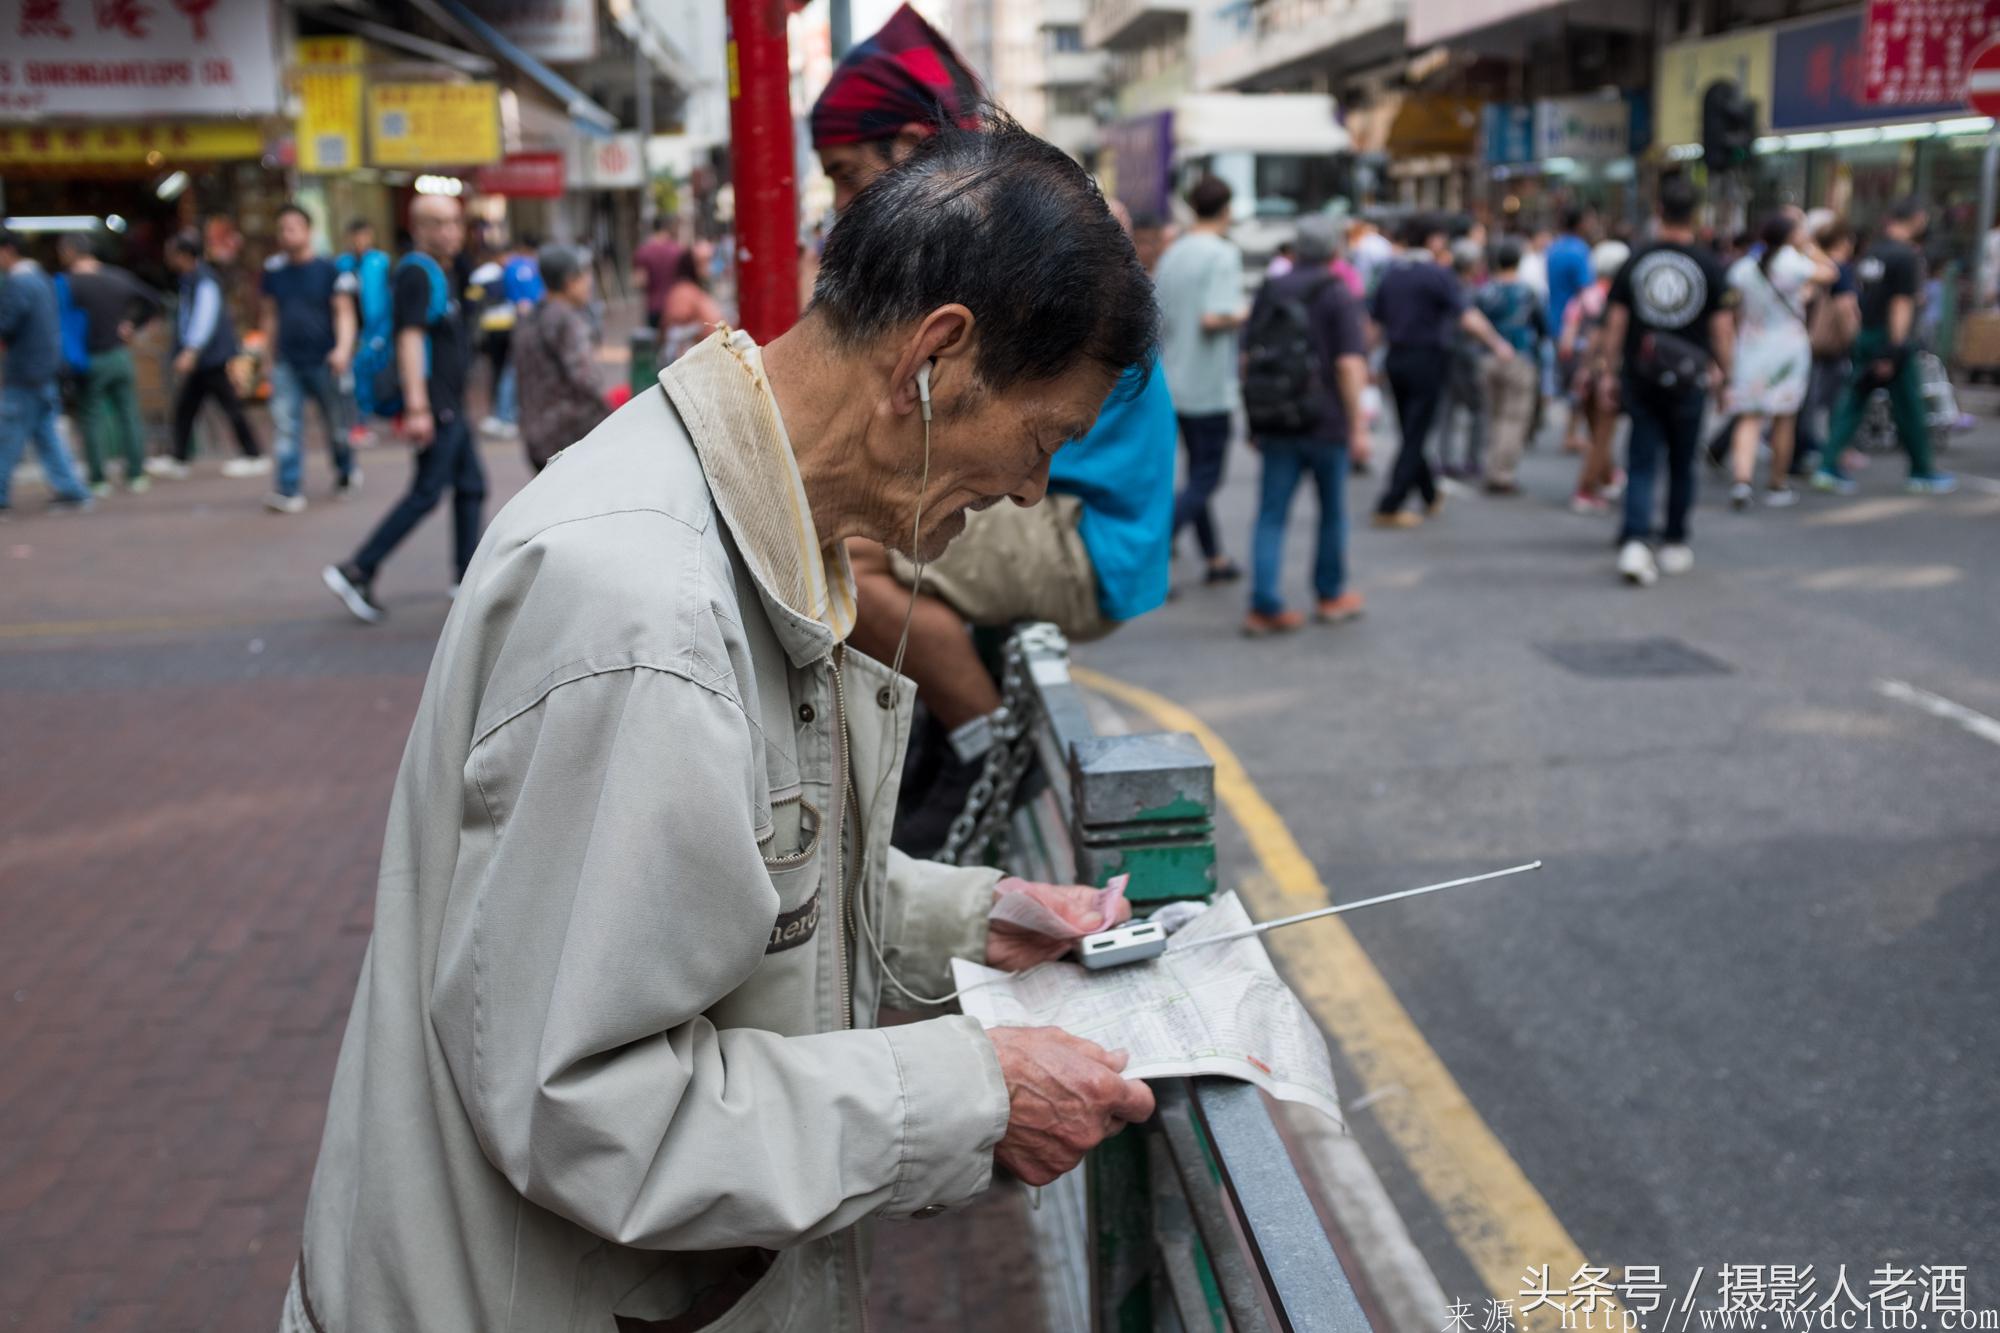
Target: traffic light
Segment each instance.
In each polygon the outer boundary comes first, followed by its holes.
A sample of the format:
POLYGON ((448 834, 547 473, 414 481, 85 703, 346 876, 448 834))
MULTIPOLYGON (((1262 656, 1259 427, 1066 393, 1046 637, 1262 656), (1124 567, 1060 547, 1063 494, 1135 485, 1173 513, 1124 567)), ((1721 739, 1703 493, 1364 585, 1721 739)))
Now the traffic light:
POLYGON ((1733 80, 1716 80, 1705 89, 1702 107, 1702 145, 1704 161, 1711 171, 1727 170, 1748 162, 1757 134, 1757 104, 1745 95, 1733 80))

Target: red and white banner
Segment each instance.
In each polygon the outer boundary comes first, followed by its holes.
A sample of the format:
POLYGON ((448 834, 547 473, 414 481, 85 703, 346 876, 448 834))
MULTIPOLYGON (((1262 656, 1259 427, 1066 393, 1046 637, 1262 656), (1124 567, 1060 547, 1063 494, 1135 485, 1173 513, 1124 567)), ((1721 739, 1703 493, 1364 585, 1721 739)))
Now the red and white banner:
POLYGON ((1962 96, 1971 59, 1989 37, 2000 31, 2000 0, 1871 0, 1867 7, 1863 46, 1864 102, 1878 107, 1929 106, 1956 101, 1962 96))
POLYGON ((130 118, 149 115, 271 115, 279 107, 279 75, 274 44, 273 0, 0 0, 0 117, 130 118))

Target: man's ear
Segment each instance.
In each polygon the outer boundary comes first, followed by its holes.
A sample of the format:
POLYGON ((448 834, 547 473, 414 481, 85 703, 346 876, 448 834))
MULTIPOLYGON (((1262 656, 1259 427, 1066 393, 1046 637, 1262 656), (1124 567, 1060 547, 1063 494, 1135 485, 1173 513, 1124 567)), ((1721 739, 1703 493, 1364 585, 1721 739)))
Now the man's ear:
POLYGON ((917 411, 922 398, 917 380, 919 368, 930 367, 930 395, 933 405, 962 390, 970 379, 975 318, 965 305, 953 303, 934 310, 920 322, 913 336, 904 343, 891 370, 891 404, 898 416, 917 411))
POLYGON ((908 122, 902 126, 889 142, 889 160, 893 163, 901 162, 912 154, 919 145, 935 133, 934 127, 918 122, 908 122))

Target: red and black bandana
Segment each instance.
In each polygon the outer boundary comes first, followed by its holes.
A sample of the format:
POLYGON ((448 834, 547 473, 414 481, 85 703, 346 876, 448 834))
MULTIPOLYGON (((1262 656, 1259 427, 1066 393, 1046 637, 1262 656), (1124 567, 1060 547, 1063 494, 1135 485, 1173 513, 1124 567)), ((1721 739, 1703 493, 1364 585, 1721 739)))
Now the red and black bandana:
POLYGON ((873 37, 849 50, 810 113, 814 149, 843 144, 870 142, 893 137, 907 124, 974 123, 975 109, 984 96, 977 79, 948 44, 918 13, 905 3, 873 37))

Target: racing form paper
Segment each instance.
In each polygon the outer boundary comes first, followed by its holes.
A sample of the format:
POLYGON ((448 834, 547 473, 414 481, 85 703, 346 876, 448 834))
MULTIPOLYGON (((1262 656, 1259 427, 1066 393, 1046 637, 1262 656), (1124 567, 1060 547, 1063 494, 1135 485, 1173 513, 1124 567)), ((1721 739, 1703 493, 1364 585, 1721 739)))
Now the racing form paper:
POLYGON ((1251 1082, 1278 1098, 1310 1105, 1344 1127, 1327 1048, 1316 1024, 1277 973, 1257 936, 1189 951, 1188 944, 1252 925, 1234 892, 1218 896, 1208 910, 1173 935, 1168 951, 1154 960, 1094 972, 1072 963, 1053 963, 1018 976, 962 960, 952 960, 962 1010, 986 1027, 1053 1026, 1130 1056, 1127 1078, 1221 1075, 1251 1082))

